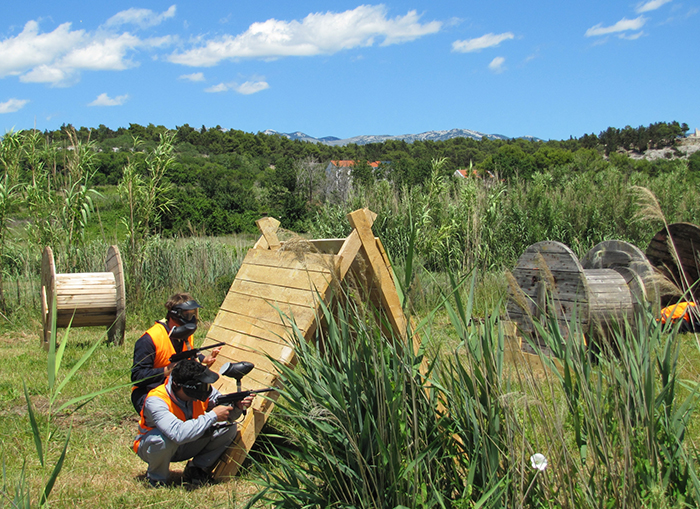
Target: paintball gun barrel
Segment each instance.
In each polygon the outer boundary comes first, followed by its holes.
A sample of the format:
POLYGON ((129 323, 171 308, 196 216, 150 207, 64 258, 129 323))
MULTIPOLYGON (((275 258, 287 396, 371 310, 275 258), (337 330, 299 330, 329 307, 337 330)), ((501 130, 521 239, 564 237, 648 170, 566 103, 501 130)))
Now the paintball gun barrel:
POLYGON ((218 347, 226 345, 223 341, 215 344, 205 346, 200 348, 196 348, 189 350, 185 350, 179 353, 174 354, 170 357, 169 361, 172 363, 187 359, 193 358, 201 352, 207 350, 218 347))
POLYGON ((219 397, 216 403, 218 405, 230 405, 237 402, 242 400, 251 395, 261 393, 277 390, 273 388, 264 388, 264 389, 240 391, 223 395, 219 397))

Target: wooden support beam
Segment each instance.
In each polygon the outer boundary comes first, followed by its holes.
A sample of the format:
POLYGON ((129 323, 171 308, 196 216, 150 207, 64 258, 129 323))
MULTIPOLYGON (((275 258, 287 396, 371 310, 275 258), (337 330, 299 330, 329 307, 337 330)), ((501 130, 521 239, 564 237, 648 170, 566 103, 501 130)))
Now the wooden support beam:
POLYGON ((386 312, 394 331, 405 341, 407 337, 407 322, 396 289, 395 282, 374 237, 371 227, 377 215, 367 209, 361 209, 353 212, 347 216, 350 223, 358 234, 366 257, 378 281, 379 288, 382 305, 386 312))
POLYGON ((256 224, 261 232, 262 236, 255 245, 253 249, 266 249, 275 250, 279 249, 281 245, 276 233, 281 223, 276 219, 272 217, 265 217, 256 221, 256 224))
POLYGON ((342 281, 350 268, 362 246, 362 242, 357 231, 355 229, 346 239, 338 253, 338 278, 342 281))

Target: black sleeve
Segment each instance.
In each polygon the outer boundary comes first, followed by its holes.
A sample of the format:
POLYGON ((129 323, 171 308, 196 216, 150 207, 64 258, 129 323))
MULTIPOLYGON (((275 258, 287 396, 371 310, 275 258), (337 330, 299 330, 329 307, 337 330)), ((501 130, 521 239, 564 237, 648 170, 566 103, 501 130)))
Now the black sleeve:
POLYGON ((137 387, 143 387, 164 381, 164 375, 163 377, 164 368, 153 368, 156 353, 153 341, 149 334, 146 333, 135 342, 133 362, 131 370, 131 380, 137 387))

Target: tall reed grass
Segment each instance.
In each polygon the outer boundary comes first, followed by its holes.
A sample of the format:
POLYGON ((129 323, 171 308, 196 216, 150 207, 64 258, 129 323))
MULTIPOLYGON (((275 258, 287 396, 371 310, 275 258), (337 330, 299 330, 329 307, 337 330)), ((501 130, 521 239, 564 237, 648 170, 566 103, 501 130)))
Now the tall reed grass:
POLYGON ((629 172, 610 165, 554 168, 549 172, 535 174, 531 180, 489 181, 473 178, 441 177, 440 162, 435 161, 431 180, 422 186, 396 188, 387 182, 379 182, 371 189, 362 188, 352 193, 344 204, 326 205, 318 212, 311 235, 315 237, 345 237, 350 232, 344 215, 358 208, 367 207, 378 214, 373 229, 398 263, 406 257, 411 224, 416 223, 419 230, 416 252, 428 269, 437 270, 447 267, 458 273, 465 273, 475 268, 482 273, 495 272, 514 266, 527 247, 543 240, 556 240, 568 245, 580 258, 600 241, 612 239, 628 241, 644 250, 663 223, 653 220, 638 221, 636 187, 646 187, 656 196, 669 223, 682 221, 700 224, 700 198, 694 176, 689 172, 686 161, 678 160, 666 172, 655 175, 629 172))
MULTIPOLYGON (((460 279, 453 275, 441 306, 433 315, 446 314, 457 340, 455 346, 431 353, 400 346, 372 316, 381 316, 381 310, 359 308, 347 298, 335 313, 324 307, 321 320, 328 327, 318 332, 315 345, 306 344, 300 332, 292 339, 299 359, 295 369, 277 365, 285 380, 275 416, 288 425, 281 445, 271 446, 258 481, 264 488, 250 505, 263 500, 275 507, 359 507, 376 508, 421 507, 597 508, 604 507, 696 507, 700 502, 700 485, 696 474, 698 455, 688 429, 698 405, 698 384, 680 381, 678 364, 679 332, 659 324, 649 307, 636 319, 641 332, 634 336, 628 323, 614 329, 615 351, 604 348, 598 354, 588 349, 575 321, 566 341, 555 318, 538 333, 556 359, 547 356, 533 343, 544 369, 533 369, 528 361, 505 362, 506 341, 499 303, 477 321, 472 315, 478 278, 460 279), (425 355, 429 370, 419 369, 425 355)), ((434 330, 427 319, 419 330, 409 330, 408 345, 417 333, 425 346, 434 330)))

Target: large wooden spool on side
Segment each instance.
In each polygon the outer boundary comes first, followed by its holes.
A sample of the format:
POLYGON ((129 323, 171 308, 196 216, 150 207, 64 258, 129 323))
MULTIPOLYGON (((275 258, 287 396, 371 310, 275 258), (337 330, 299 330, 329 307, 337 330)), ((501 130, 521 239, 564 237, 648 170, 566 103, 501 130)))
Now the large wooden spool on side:
POLYGON ((600 243, 590 250, 580 262, 568 247, 558 242, 550 241, 541 242, 530 246, 520 258, 513 274, 519 288, 510 288, 509 315, 522 334, 535 339, 537 330, 534 324, 538 320, 546 329, 548 325, 547 315, 553 310, 564 339, 569 338, 571 321, 575 316, 583 334, 594 343, 610 337, 613 327, 621 331, 626 323, 635 325, 638 312, 646 302, 654 302, 658 293, 653 278, 654 270, 642 251, 630 244, 622 241, 612 240, 600 243))
MULTIPOLYGON (((522 334, 536 340, 538 336, 535 324, 537 321, 546 329, 549 303, 554 306, 557 321, 564 338, 569 338, 570 325, 575 315, 583 329, 587 330, 590 317, 590 307, 584 271, 575 254, 564 244, 554 241, 544 241, 535 244, 526 249, 512 273, 518 288, 509 288, 510 299, 507 306, 508 315, 522 334)), ((528 350, 527 345, 522 346, 528 350)))
POLYGON ((50 340, 51 329, 54 319, 57 328, 99 326, 108 326, 108 340, 117 344, 123 344, 125 325, 125 288, 121 257, 117 246, 109 246, 105 263, 107 271, 98 273, 74 273, 56 274, 53 252, 49 246, 45 248, 42 258, 41 293, 43 332, 43 344, 46 348, 50 340), (54 297, 56 302, 55 317, 53 313, 53 305, 54 297))
POLYGON ((700 277, 700 226, 688 223, 673 223, 659 231, 652 239, 646 251, 647 258, 657 270, 675 285, 678 289, 664 288, 660 296, 661 305, 666 306, 677 301, 690 288, 690 295, 685 295, 684 299, 697 301, 700 296, 700 289, 696 284, 700 277))

